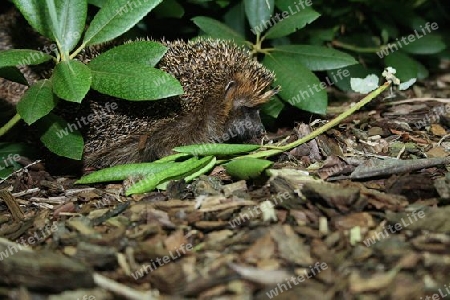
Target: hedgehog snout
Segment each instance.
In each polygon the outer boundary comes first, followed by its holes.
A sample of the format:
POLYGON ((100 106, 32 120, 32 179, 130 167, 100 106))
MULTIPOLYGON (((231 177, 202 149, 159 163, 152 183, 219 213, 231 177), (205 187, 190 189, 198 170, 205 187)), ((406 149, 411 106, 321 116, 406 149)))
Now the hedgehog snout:
POLYGON ((255 108, 241 107, 234 112, 225 126, 225 130, 232 137, 232 141, 239 142, 248 141, 260 137, 265 133, 265 129, 261 121, 259 113, 259 109, 255 108))

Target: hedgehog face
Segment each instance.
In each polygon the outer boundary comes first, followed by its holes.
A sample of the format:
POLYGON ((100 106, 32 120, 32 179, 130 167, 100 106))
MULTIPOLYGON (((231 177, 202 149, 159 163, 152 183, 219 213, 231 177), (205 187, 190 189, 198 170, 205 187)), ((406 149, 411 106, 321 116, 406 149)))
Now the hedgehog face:
POLYGON ((231 141, 238 142, 250 141, 261 136, 266 132, 260 118, 259 109, 257 108, 239 107, 241 108, 234 109, 229 116, 229 118, 225 125, 224 132, 230 137, 231 141))
POLYGON ((271 82, 271 81, 258 82, 257 80, 249 78, 243 78, 243 74, 237 74, 234 79, 228 82, 225 87, 224 95, 226 108, 227 119, 223 130, 231 136, 233 141, 247 141, 260 136, 266 132, 262 124, 259 113, 259 108, 262 104, 267 102, 273 95, 277 93, 277 89, 274 90, 264 91, 271 82))

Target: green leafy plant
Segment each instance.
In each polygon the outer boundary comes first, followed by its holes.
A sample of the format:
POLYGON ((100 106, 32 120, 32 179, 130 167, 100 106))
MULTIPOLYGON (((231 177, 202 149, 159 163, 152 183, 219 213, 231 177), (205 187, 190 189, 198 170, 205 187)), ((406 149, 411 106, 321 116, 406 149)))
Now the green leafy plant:
POLYGON ((41 140, 53 153, 73 159, 81 159, 84 145, 82 137, 78 130, 63 136, 58 136, 58 132, 68 126, 67 122, 51 112, 60 100, 79 103, 83 100, 90 89, 115 97, 133 101, 155 100, 181 94, 183 93, 182 87, 173 76, 154 67, 167 50, 161 43, 147 41, 139 41, 115 47, 99 55, 86 64, 77 59, 77 55, 88 47, 102 44, 119 36, 131 28, 163 0, 133 1, 128 0, 98 1, 97 5, 102 6, 85 30, 88 4, 86 0, 71 1, 67 0, 47 0, 43 1, 15 0, 13 2, 34 29, 53 43, 47 53, 31 49, 16 49, 0 51, 0 76, 21 83, 27 82, 16 66, 27 65, 36 65, 51 61, 55 63, 51 78, 40 80, 30 86, 17 105, 17 114, 0 129, 0 137, 22 118, 29 125, 38 124, 37 128, 41 130, 41 140))
MULTIPOLYGON (((391 66, 397 70, 398 77, 404 82, 414 78, 423 79, 429 77, 429 72, 439 68, 440 58, 450 58, 448 26, 450 18, 442 3, 430 0, 402 0, 398 1, 382 0, 332 0, 296 1, 292 0, 256 1, 211 1, 193 1, 199 6, 208 8, 205 17, 192 19, 204 34, 216 37, 232 39, 255 50, 259 58, 263 58, 262 62, 274 70, 282 87, 281 99, 275 98, 262 109, 264 113, 275 119, 283 108, 287 110, 289 106, 283 107, 287 103, 314 112, 322 111, 326 104, 323 100, 326 96, 324 91, 317 92, 314 85, 318 81, 309 79, 312 74, 306 70, 301 71, 296 65, 301 64, 316 74, 318 78, 328 85, 333 85, 345 91, 351 91, 350 78, 355 77, 364 77, 373 73, 381 73, 384 68, 391 66), (333 58, 321 53, 321 49, 334 50, 352 55, 360 63, 345 65, 346 75, 338 74, 340 65, 333 67, 333 58), (297 64, 289 64, 289 70, 281 69, 284 53, 296 60, 297 64), (300 93, 311 95, 306 103, 298 103, 300 93), (298 47, 306 52, 286 53, 285 49, 292 50, 298 47), (268 57, 276 58, 279 67, 275 70, 270 64, 274 61, 268 57), (290 14, 283 18, 283 12, 290 14), (314 105, 318 107, 308 109, 314 105)), ((183 2, 187 14, 195 13, 194 8, 183 2)))
POLYGON ((360 80, 355 84, 355 88, 372 92, 350 108, 326 124, 300 139, 284 146, 271 146, 228 144, 202 144, 177 147, 173 150, 178 153, 150 163, 129 165, 120 165, 94 172, 84 176, 75 183, 84 184, 130 179, 141 179, 127 189, 124 194, 128 195, 152 191, 156 188, 163 188, 171 180, 183 179, 188 182, 209 171, 216 165, 222 164, 231 176, 242 179, 248 179, 260 176, 273 163, 265 158, 285 152, 311 140, 335 126, 379 95, 393 84, 399 86, 400 82, 394 75, 395 71, 391 68, 382 73, 387 80, 382 86, 373 87, 373 76, 360 80))
MULTIPOLYGON (((286 38, 317 19, 321 15, 311 7, 311 2, 303 1, 300 7, 291 1, 281 1, 269 0, 265 1, 253 0, 244 0, 227 14, 230 25, 238 23, 244 9, 246 18, 255 41, 254 43, 246 40, 246 33, 244 29, 237 31, 226 24, 205 16, 200 16, 193 18, 194 23, 207 35, 217 38, 232 40, 239 44, 248 46, 255 56, 263 56, 262 63, 276 74, 276 85, 281 85, 280 98, 274 98, 263 111, 275 118, 282 109, 286 102, 300 109, 319 114, 325 114, 328 102, 325 88, 328 84, 322 81, 311 71, 322 71, 338 69, 358 63, 353 57, 345 53, 323 46, 286 44, 286 38)), ((339 72, 340 77, 344 76, 339 72)))
MULTIPOLYGON (((440 2, 425 0, 403 0, 399 1, 379 0, 347 1, 325 0, 315 0, 314 5, 321 13, 323 17, 311 26, 307 42, 311 44, 327 44, 357 57, 361 64, 348 67, 353 77, 364 77, 371 73, 378 73, 389 65, 397 70, 397 77, 402 81, 407 81, 413 78, 423 79, 429 77, 429 70, 436 69, 440 58, 449 56, 448 46, 450 41, 447 29, 449 20, 448 15, 440 2)), ((337 82, 337 86, 343 90, 347 91, 351 90, 349 77, 344 80, 337 82)))

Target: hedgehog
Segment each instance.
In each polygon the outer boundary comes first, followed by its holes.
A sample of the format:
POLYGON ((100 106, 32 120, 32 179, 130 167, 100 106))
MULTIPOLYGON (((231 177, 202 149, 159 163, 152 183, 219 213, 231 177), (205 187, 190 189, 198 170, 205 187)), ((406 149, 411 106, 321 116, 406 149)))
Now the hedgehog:
MULTIPOLYGON (((55 111, 71 124, 76 124, 81 117, 95 116, 88 123, 78 127, 84 138, 85 144, 82 160, 84 169, 101 168, 120 164, 152 161, 172 153, 174 147, 182 145, 224 142, 247 142, 262 135, 264 130, 259 114, 259 107, 268 101, 279 90, 270 88, 274 80, 274 74, 258 62, 247 49, 232 42, 207 38, 202 38, 191 41, 159 41, 168 48, 156 67, 172 75, 179 80, 184 91, 182 95, 154 101, 128 101, 115 98, 91 90, 81 104, 60 101, 55 111), (104 109, 112 103, 115 105, 113 110, 104 109)), ((8 34, 0 35, 0 48, 5 49, 12 48, 13 40, 9 37, 26 21, 18 17, 17 11, 13 10, 0 19, 0 28, 8 34), (11 24, 17 25, 13 30, 11 24)), ((115 41, 110 43, 85 49, 77 58, 82 61, 87 62, 103 51, 110 49, 121 42, 115 41)), ((36 74, 26 69, 26 77, 32 82, 40 78, 36 74)), ((34 34, 32 39, 42 46, 43 42, 34 34)), ((15 43, 30 42, 15 38, 15 43)), ((8 91, 7 96, 11 97, 11 89, 2 88, 8 91)), ((23 48, 31 48, 24 45, 19 45, 23 48)))
POLYGON ((120 164, 152 161, 172 153, 174 147, 182 145, 221 142, 245 142, 263 135, 264 129, 259 114, 259 107, 268 101, 278 90, 269 88, 274 80, 274 74, 254 59, 249 51, 230 42, 208 38, 202 38, 192 41, 161 41, 168 49, 156 67, 171 74, 180 81, 184 91, 182 95, 156 101, 136 102, 117 100, 117 109, 106 114, 104 110, 105 101, 111 101, 111 97, 102 97, 96 96, 94 101, 89 97, 85 100, 90 106, 92 112, 103 110, 97 119, 91 123, 85 134, 85 146, 83 158, 84 167, 98 168, 120 164))

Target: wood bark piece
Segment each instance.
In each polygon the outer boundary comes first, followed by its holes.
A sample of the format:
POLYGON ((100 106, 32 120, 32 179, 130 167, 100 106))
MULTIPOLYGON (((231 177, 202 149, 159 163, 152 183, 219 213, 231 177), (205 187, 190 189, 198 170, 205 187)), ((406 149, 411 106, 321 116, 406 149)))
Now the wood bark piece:
POLYGON ((1 199, 5 202, 13 217, 15 221, 20 221, 25 219, 24 214, 14 198, 9 191, 2 189, 4 190, 0 190, 0 199, 1 199))
POLYGON ((8 246, 4 243, 0 243, 0 255, 2 255, 0 261, 0 285, 13 286, 22 286, 32 290, 37 290, 56 293, 71 289, 86 288, 90 288, 94 287, 94 282, 92 272, 88 267, 75 260, 66 257, 60 254, 44 251, 22 251, 23 247, 18 244, 8 246))

